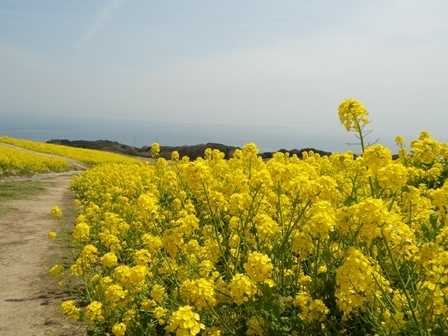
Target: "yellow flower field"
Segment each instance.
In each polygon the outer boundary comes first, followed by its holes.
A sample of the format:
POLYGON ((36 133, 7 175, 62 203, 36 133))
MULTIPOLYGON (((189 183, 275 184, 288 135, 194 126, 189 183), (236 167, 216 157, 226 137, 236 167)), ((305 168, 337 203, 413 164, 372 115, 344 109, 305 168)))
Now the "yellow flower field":
MULTIPOLYGON (((153 166, 147 163, 113 163, 97 166, 73 178, 72 189, 78 198, 79 214, 72 235, 75 262, 67 267, 56 265, 51 270, 52 276, 75 278, 83 282, 82 295, 76 300, 64 302, 61 308, 64 313, 89 324, 91 335, 415 335, 443 335, 448 328, 448 232, 447 212, 448 196, 447 170, 448 145, 437 141, 424 132, 406 148, 403 137, 396 137, 400 158, 393 161, 391 150, 378 144, 370 146, 365 143, 369 121, 367 111, 360 102, 349 99, 341 103, 339 111, 340 122, 360 140, 363 155, 355 156, 352 152, 336 153, 324 158, 309 151, 303 158, 277 153, 267 163, 262 160, 254 143, 248 143, 228 161, 218 150, 206 150, 203 157, 192 162, 173 153, 172 160, 158 158, 153 166)), ((157 157, 158 145, 154 143, 152 154, 157 157)))
POLYGON ((4 146, 0 146, 0 170, 3 176, 8 175, 18 175, 38 173, 57 172, 68 171, 68 165, 66 161, 62 159, 54 158, 36 154, 24 152, 25 151, 9 148, 4 146))
POLYGON ((39 152, 57 155, 81 161, 91 165, 95 165, 110 162, 135 162, 139 161, 139 159, 127 157, 123 155, 96 150, 80 148, 77 148, 61 145, 45 143, 20 139, 16 139, 4 136, 0 138, 0 142, 6 143, 39 152))

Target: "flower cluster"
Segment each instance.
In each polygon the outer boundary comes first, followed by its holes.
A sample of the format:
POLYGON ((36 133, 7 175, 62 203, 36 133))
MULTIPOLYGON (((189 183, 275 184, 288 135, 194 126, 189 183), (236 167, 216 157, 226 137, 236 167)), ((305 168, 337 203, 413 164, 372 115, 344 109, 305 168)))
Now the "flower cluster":
POLYGON ((347 131, 353 130, 359 132, 363 126, 370 122, 367 117, 370 113, 364 107, 362 103, 354 99, 350 98, 343 101, 338 108, 338 112, 340 121, 345 127, 347 131))
MULTIPOLYGON (((70 147, 68 146, 12 138, 5 136, 0 137, 0 142, 24 148, 30 149, 37 152, 46 153, 74 159, 93 165, 110 162, 137 162, 138 160, 121 155, 97 150, 70 147)), ((58 159, 24 152, 17 150, 9 149, 0 145, 0 169, 5 164, 11 165, 23 161, 19 167, 21 168, 29 160, 29 164, 33 164, 33 170, 37 164, 40 170, 47 171, 66 171, 68 167, 67 162, 63 159, 58 159), (7 158, 4 154, 10 158, 7 158)))
MULTIPOLYGON (((225 161, 223 153, 209 149, 194 162, 173 153, 172 160, 157 158, 153 163, 111 163, 97 166, 72 179, 72 189, 78 199, 79 215, 72 234, 73 264, 68 267, 57 265, 50 270, 55 278, 64 274, 83 282, 84 304, 74 301, 64 302, 62 309, 68 316, 88 322, 92 335, 140 335, 144 334, 209 335, 381 335, 442 334, 448 327, 446 312, 448 308, 448 239, 446 164, 448 151, 446 144, 438 143, 425 132, 406 151, 403 139, 399 138, 400 156, 394 161, 391 150, 380 145, 366 146, 359 157, 350 152, 321 156, 310 151, 300 157, 278 152, 269 161, 262 160, 254 143, 235 151, 231 159, 225 161)), ((358 102, 349 99, 340 106, 339 115, 343 124, 363 138, 362 126, 369 123, 367 110, 358 102)))
POLYGON ((181 306, 178 310, 174 312, 170 318, 169 324, 166 328, 166 330, 172 332, 176 332, 176 336, 189 335, 197 335, 201 330, 205 328, 204 324, 200 323, 200 315, 193 311, 192 307, 188 306, 181 306))
MULTIPOLYGON (((19 149, 9 148, 5 146, 0 146, 0 170, 3 176, 12 175, 21 175, 37 173, 62 172, 69 170, 69 166, 66 160, 32 153, 23 151, 19 149)), ((1 143, 4 138, 0 138, 1 143)))

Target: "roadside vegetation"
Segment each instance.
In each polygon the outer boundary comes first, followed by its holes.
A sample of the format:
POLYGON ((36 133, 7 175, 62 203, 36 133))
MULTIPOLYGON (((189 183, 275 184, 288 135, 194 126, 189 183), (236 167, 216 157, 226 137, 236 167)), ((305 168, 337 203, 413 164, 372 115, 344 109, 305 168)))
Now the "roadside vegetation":
POLYGON ((0 146, 0 180, 4 177, 19 175, 17 176, 31 175, 39 173, 60 172, 69 171, 69 164, 63 159, 50 157, 23 151, 19 149, 8 148, 4 146, 0 146))
POLYGON ((138 162, 139 160, 135 158, 131 158, 126 156, 97 150, 71 147, 65 146, 20 139, 16 139, 5 136, 0 137, 0 142, 1 142, 28 149, 38 152, 57 155, 77 160, 93 166, 98 164, 110 162, 138 162))

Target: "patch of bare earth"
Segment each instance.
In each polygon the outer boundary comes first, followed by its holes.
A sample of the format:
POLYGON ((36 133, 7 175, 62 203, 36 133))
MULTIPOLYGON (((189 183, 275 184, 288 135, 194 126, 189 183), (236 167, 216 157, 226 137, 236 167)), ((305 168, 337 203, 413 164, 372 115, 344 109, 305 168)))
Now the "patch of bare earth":
POLYGON ((74 196, 69 189, 71 175, 64 174, 54 174, 42 180, 51 182, 44 193, 21 200, 11 201, 4 204, 15 209, 0 217, 0 336, 36 335, 60 336, 65 335, 86 335, 85 326, 69 319, 60 313, 60 306, 63 301, 76 298, 72 294, 59 287, 57 281, 51 278, 48 271, 66 252, 54 242, 48 240, 47 235, 48 231, 57 231, 59 225, 58 221, 51 217, 51 206, 58 205, 63 211, 62 221, 69 221, 74 224, 74 213, 69 210, 73 205, 74 196))

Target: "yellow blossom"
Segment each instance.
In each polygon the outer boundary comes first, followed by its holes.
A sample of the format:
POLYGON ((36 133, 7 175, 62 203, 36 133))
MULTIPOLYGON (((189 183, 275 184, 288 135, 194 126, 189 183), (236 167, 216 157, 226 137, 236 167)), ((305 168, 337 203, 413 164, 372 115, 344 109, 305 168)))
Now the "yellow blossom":
POLYGON ((64 270, 64 267, 61 265, 59 264, 54 266, 50 269, 50 273, 53 278, 55 278, 59 277, 63 274, 64 270))
POLYGON ((269 278, 271 274, 273 267, 272 263, 269 257, 265 254, 257 252, 253 252, 249 254, 247 263, 244 264, 244 268, 250 277, 258 282, 262 282, 269 278))
POLYGON ((338 112, 340 121, 345 127, 347 131, 354 130, 359 132, 362 127, 370 122, 366 117, 370 114, 364 107, 362 103, 351 98, 343 101, 338 108, 338 112))
POLYGON ((57 233, 53 231, 49 232, 48 233, 48 239, 52 241, 54 241, 56 238, 57 237, 57 233))
POLYGON ((126 325, 123 323, 115 323, 112 328, 112 332, 114 336, 124 336, 126 331, 126 325))
POLYGON ((151 155, 153 158, 157 158, 160 152, 160 145, 158 143, 154 142, 151 146, 150 153, 151 151, 151 155))
POLYGON ((60 218, 62 217, 62 213, 61 209, 57 206, 56 205, 51 208, 51 213, 53 218, 60 218))
POLYGON ((230 293, 235 303, 240 305, 247 301, 256 294, 257 288, 254 282, 247 276, 243 274, 234 275, 230 284, 230 293))
POLYGON ((195 335, 199 334, 202 329, 205 329, 205 325, 200 322, 200 317, 198 313, 194 312, 191 306, 181 306, 178 310, 173 313, 169 320, 169 325, 165 329, 170 332, 176 332, 176 335, 195 335))
POLYGON ((105 266, 111 268, 116 266, 118 261, 117 257, 113 252, 109 252, 105 254, 100 258, 101 263, 105 266))
POLYGON ((162 307, 158 306, 154 309, 154 316, 158 321, 159 324, 162 325, 166 323, 165 319, 162 318, 165 317, 168 311, 168 310, 162 307))
POLYGON ((167 296, 164 287, 158 284, 154 284, 152 287, 150 294, 153 299, 158 303, 160 304, 164 301, 167 296))
POLYGON ((298 314, 299 318, 310 323, 316 321, 322 321, 327 317, 325 317, 330 311, 325 305, 323 301, 319 299, 314 299, 310 296, 308 292, 298 292, 294 300, 294 305, 300 307, 300 313, 298 314))
POLYGON ((79 308, 75 306, 75 304, 73 300, 67 300, 69 301, 64 301, 61 305, 61 311, 66 315, 72 319, 77 320, 79 319, 80 315, 80 310, 79 308))
POLYGON ((195 306, 199 310, 206 308, 209 306, 215 306, 216 303, 215 294, 213 283, 205 279, 201 278, 196 280, 188 280, 184 281, 180 287, 180 293, 182 298, 187 302, 195 306))
POLYGON ((72 234, 74 239, 78 241, 83 242, 87 241, 89 238, 90 232, 90 228, 88 224, 83 222, 79 223, 78 223, 75 227, 72 234))
POLYGON ((97 301, 92 301, 86 308, 84 312, 84 315, 89 322, 92 323, 96 320, 101 321, 103 321, 104 317, 102 315, 102 308, 103 304, 102 303, 97 301))

